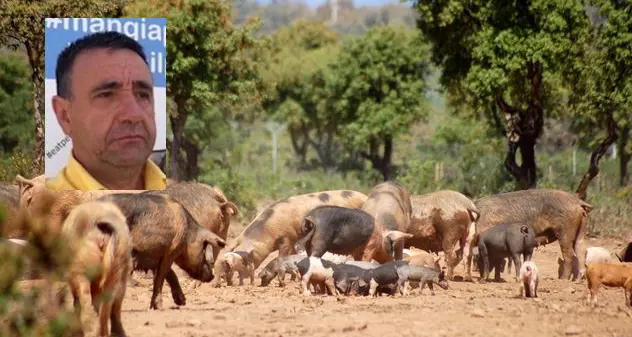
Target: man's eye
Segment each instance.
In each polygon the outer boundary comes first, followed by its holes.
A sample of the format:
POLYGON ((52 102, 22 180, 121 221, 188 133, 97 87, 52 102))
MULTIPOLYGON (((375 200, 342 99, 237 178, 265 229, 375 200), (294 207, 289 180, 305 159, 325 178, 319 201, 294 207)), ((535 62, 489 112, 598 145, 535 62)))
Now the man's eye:
POLYGON ((98 98, 109 98, 113 96, 113 93, 108 91, 109 92, 102 92, 97 95, 98 98))
POLYGON ((138 95, 141 99, 143 99, 147 100, 151 98, 151 95, 147 92, 139 92, 138 95))

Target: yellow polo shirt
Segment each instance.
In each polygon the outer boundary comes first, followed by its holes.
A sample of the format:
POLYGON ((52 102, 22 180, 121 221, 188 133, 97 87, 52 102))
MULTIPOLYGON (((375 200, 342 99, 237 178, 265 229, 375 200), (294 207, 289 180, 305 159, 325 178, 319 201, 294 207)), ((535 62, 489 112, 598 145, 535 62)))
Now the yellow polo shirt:
MULTIPOLYGON (((46 188, 53 190, 109 190, 94 178, 88 172, 74 157, 71 152, 67 165, 60 171, 56 177, 52 178, 46 179, 46 188)), ((154 162, 148 159, 145 166, 144 178, 146 190, 164 190, 166 187, 166 176, 154 162)))

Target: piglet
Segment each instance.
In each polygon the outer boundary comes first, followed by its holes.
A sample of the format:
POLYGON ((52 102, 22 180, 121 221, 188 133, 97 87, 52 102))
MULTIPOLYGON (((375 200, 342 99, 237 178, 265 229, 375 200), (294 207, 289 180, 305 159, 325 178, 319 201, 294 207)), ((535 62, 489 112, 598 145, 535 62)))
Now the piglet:
POLYGON ((624 290, 626 306, 632 306, 632 265, 619 263, 615 264, 611 263, 594 263, 586 265, 586 276, 589 293, 588 298, 588 304, 595 306, 597 305, 597 296, 600 288, 602 284, 609 287, 623 287, 624 290))
POLYGON ((522 297, 530 297, 537 298, 537 289, 539 281, 539 273, 538 269, 536 265, 533 261, 526 261, 521 265, 520 271, 519 278, 522 284, 520 290, 522 297))

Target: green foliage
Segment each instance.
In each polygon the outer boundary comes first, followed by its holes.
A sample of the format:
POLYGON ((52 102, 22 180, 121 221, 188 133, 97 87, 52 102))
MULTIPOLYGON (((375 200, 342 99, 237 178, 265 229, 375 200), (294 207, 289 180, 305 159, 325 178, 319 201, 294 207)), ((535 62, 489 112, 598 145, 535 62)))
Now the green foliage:
POLYGON ((421 194, 443 189, 454 189, 472 197, 509 191, 512 189, 511 179, 505 171, 503 165, 503 143, 500 139, 489 137, 489 126, 473 121, 451 117, 441 123, 429 139, 418 146, 415 159, 407 161, 405 170, 401 172, 402 176, 399 180, 407 186, 413 194, 421 194))
POLYGON ((230 20, 231 6, 230 1, 217 1, 191 0, 183 2, 178 1, 166 2, 152 1, 132 4, 126 8, 126 14, 131 16, 160 14, 168 19, 167 32, 167 53, 170 57, 167 66, 167 95, 171 101, 168 105, 170 125, 174 139, 169 144, 169 151, 176 154, 174 163, 174 156, 170 156, 169 165, 171 172, 176 167, 184 169, 185 174, 178 174, 179 179, 195 179, 198 175, 199 154, 211 143, 218 134, 214 131, 218 124, 224 125, 232 118, 246 118, 244 112, 254 112, 264 97, 267 87, 260 77, 258 57, 266 46, 266 39, 254 39, 254 34, 259 25, 259 20, 253 20, 240 27, 233 26, 230 20))
MULTIPOLYGON (((581 39, 588 21, 582 5, 579 1, 558 1, 542 0, 526 2, 512 1, 478 1, 444 0, 432 2, 412 1, 419 13, 418 26, 432 42, 432 57, 434 62, 443 68, 441 83, 454 93, 465 95, 467 102, 479 112, 487 111, 498 95, 503 95, 518 108, 525 108, 530 93, 526 67, 528 63, 539 62, 544 70, 545 80, 548 73, 553 73, 562 65, 580 54, 581 39)), ((544 90, 543 96, 552 94, 544 90)))
POLYGON ((29 147, 33 146, 32 130, 34 129, 34 121, 27 108, 32 98, 32 86, 29 81, 29 68, 28 61, 24 56, 14 52, 0 52, 0 112, 0 152, 11 152, 17 147, 29 147))
POLYGON ((0 181, 13 181, 18 173, 24 177, 32 177, 36 175, 31 164, 32 160, 32 152, 21 149, 15 149, 13 153, 5 159, 0 159, 0 181))
POLYGON ((371 29, 363 36, 350 38, 343 44, 340 54, 332 65, 328 82, 330 94, 329 112, 332 117, 342 121, 339 132, 352 149, 364 150, 372 138, 394 137, 407 131, 410 126, 425 116, 428 112, 424 109, 426 85, 425 79, 429 72, 428 56, 426 46, 419 33, 403 28, 377 27, 371 29))
POLYGON ((582 141, 593 147, 605 137, 605 132, 595 132, 596 126, 603 131, 610 117, 614 120, 619 130, 631 127, 632 107, 632 52, 629 47, 632 40, 632 3, 606 0, 597 0, 588 2, 594 6, 598 22, 593 21, 583 50, 585 54, 583 58, 567 65, 566 77, 572 89, 570 99, 570 112, 574 118, 571 127, 578 132, 582 141))

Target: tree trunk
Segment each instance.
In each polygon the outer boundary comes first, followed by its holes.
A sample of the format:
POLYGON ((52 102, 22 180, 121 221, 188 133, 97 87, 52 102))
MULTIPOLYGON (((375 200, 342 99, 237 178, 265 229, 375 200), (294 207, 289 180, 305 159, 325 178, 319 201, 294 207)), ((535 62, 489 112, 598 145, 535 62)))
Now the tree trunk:
POLYGON ((384 152, 382 160, 382 168, 381 172, 383 176, 384 181, 387 181, 391 179, 392 171, 391 163, 392 159, 392 151, 393 143, 391 135, 388 135, 383 138, 384 143, 384 152))
POLYGON ((184 180, 189 181, 195 179, 197 179, 200 173, 199 166, 198 167, 199 153, 200 153, 199 149, 195 143, 186 137, 182 137, 182 141, 181 145, 184 150, 186 155, 186 159, 183 164, 184 164, 184 169, 185 175, 184 180))
POLYGON ((589 169, 584 175, 576 191, 577 195, 583 200, 586 200, 588 187, 593 178, 599 173, 599 162, 608 149, 617 139, 616 122, 615 122, 611 112, 608 112, 606 121, 607 125, 608 136, 594 149, 591 155, 589 169))
POLYGON ((364 151, 360 152, 363 157, 371 161, 373 168, 379 171, 382 175, 384 181, 389 181, 392 177, 392 169, 391 165, 392 155, 392 149, 393 143, 391 135, 387 135, 382 139, 384 143, 384 149, 383 154, 384 155, 380 156, 379 151, 379 140, 375 137, 370 140, 370 152, 368 153, 364 151))
POLYGON ((42 117, 44 113, 43 95, 44 93, 43 87, 44 75, 42 56, 44 48, 43 38, 34 40, 30 43, 25 43, 25 46, 32 71, 33 93, 33 114, 35 122, 35 149, 33 154, 32 171, 33 176, 37 176, 43 174, 44 170, 44 148, 45 146, 44 121, 42 117))
POLYGON ((304 127, 297 128, 290 126, 288 128, 292 145, 295 152, 299 158, 300 161, 299 168, 304 170, 307 166, 306 156, 307 150, 307 144, 308 144, 306 132, 303 131, 304 127), (301 136, 303 137, 301 142, 301 136))
POLYGON ((179 150, 182 148, 184 127, 187 117, 186 113, 181 112, 185 109, 183 104, 176 103, 177 115, 175 116, 171 115, 169 116, 172 128, 173 138, 171 145, 169 164, 170 170, 169 177, 177 181, 181 181, 181 177, 179 164, 182 157, 179 150))
POLYGON ((505 112, 507 121, 507 126, 506 135, 508 139, 508 152, 505 161, 505 167, 518 183, 519 188, 524 190, 537 187, 537 169, 535 157, 535 146, 538 138, 542 132, 543 124, 543 110, 541 104, 541 94, 540 94, 542 75, 541 67, 538 62, 530 62, 527 64, 528 76, 531 82, 531 86, 528 109, 522 111, 509 105, 500 94, 496 102, 501 110, 505 112), (516 161, 516 153, 519 148, 522 160, 519 166, 516 161))
POLYGON ((620 186, 626 186, 629 180, 627 167, 630 160, 631 156, 626 150, 626 147, 629 141, 630 131, 630 127, 625 127, 621 130, 619 147, 620 151, 620 158, 619 156, 620 162, 620 186))

